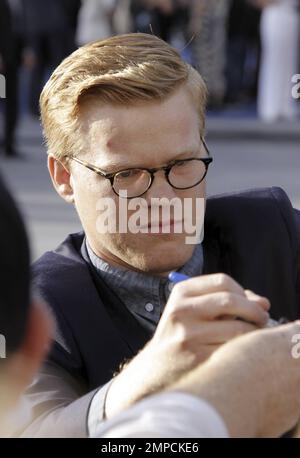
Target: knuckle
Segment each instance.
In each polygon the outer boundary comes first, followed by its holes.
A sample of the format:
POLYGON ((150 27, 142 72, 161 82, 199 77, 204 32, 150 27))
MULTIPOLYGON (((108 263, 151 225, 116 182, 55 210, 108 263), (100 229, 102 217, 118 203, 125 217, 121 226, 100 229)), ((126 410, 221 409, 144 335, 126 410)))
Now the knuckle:
POLYGON ((215 282, 216 286, 220 287, 224 287, 228 284, 229 280, 229 276, 227 274, 223 273, 220 273, 215 275, 215 282))
POLYGON ((220 306, 226 311, 230 308, 234 300, 233 295, 227 292, 225 292, 221 294, 220 299, 220 306))
POLYGON ((175 308, 171 310, 168 315, 168 322, 172 325, 174 325, 180 321, 179 316, 180 318, 180 314, 178 309, 175 308))
POLYGON ((189 289, 185 283, 187 282, 181 282, 176 284, 175 284, 172 290, 171 295, 174 297, 172 298, 180 299, 184 298, 186 296, 189 289))
POLYGON ((191 337, 186 327, 182 325, 178 325, 175 334, 175 343, 177 351, 180 352, 190 351, 191 349, 191 337))
POLYGON ((189 351, 191 350, 191 346, 190 343, 187 338, 181 337, 177 342, 177 346, 178 350, 180 353, 189 351))
POLYGON ((177 325, 179 323, 183 324, 185 315, 186 315, 186 308, 182 307, 175 307, 169 312, 168 316, 168 320, 169 324, 173 325, 177 325))
POLYGON ((271 303, 270 300, 266 297, 263 297, 262 299, 266 306, 266 307, 268 311, 271 307, 271 303))

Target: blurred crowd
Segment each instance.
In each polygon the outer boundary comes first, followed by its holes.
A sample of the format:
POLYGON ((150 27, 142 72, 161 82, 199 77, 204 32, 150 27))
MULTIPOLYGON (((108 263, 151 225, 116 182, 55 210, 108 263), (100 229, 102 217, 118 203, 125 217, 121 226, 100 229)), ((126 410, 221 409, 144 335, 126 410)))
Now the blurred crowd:
POLYGON ((184 58, 198 69, 206 81, 210 93, 209 108, 218 110, 233 105, 257 103, 258 116, 263 120, 291 119, 297 116, 297 106, 291 95, 291 77, 299 71, 299 24, 300 0, 51 0, 45 3, 38 0, 0 0, 0 72, 6 76, 6 103, 4 109, 4 149, 7 155, 15 154, 13 138, 17 121, 19 85, 18 77, 21 66, 28 71, 28 109, 33 116, 39 115, 38 100, 41 89, 49 74, 65 56, 83 44, 115 34, 137 31, 156 34, 177 47, 184 58))

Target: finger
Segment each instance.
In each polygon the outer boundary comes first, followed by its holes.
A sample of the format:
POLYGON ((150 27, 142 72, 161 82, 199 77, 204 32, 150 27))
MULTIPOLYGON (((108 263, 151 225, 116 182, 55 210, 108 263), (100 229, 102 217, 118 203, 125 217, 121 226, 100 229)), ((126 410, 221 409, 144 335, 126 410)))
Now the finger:
POLYGON ((238 320, 232 320, 230 321, 225 321, 203 322, 198 325, 193 327, 190 331, 189 335, 190 345, 196 349, 201 346, 206 345, 221 345, 236 337, 255 331, 257 328, 255 325, 238 320))
POLYGON ((188 319, 205 321, 206 320, 210 321, 224 318, 226 315, 226 319, 240 319, 254 324, 257 326, 265 326, 269 318, 269 314, 262 307, 259 300, 254 297, 250 300, 237 294, 229 293, 220 292, 211 294, 185 299, 185 303, 172 312, 177 314, 177 320, 187 321, 188 319))
POLYGON ((245 294, 246 296, 249 300, 253 300, 260 304, 262 308, 266 311, 269 311, 271 307, 271 303, 270 302, 266 297, 260 296, 254 293, 253 291, 249 290, 245 290, 245 294))
POLYGON ((178 295, 183 297, 192 296, 196 296, 204 294, 208 294, 216 292, 230 292, 245 296, 245 292, 243 288, 234 280, 229 276, 222 273, 217 273, 219 274, 214 274, 203 276, 194 277, 179 283, 175 284, 171 294, 174 295, 178 295))

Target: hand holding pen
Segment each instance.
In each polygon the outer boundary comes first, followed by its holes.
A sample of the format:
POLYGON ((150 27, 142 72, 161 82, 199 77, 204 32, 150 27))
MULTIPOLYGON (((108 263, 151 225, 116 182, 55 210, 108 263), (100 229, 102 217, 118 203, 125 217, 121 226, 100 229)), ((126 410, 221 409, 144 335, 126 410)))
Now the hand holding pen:
MULTIPOLYGON (((182 274, 174 271, 170 273, 168 277, 171 283, 176 284, 183 281, 190 279, 192 277, 186 276, 188 275, 182 274)), ((269 318, 265 326, 266 327, 274 327, 284 323, 286 320, 282 318, 280 321, 277 321, 271 318, 269 318)))

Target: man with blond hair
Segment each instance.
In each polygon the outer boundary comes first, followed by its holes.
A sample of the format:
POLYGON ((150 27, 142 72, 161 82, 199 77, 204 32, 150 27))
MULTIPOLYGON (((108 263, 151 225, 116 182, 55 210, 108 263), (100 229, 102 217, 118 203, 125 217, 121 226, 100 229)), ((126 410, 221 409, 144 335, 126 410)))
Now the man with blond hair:
POLYGON ((70 235, 56 250, 45 253, 33 266, 34 287, 49 305, 56 320, 56 335, 49 357, 28 392, 27 398, 32 407, 32 420, 23 431, 23 436, 47 437, 83 437, 95 434, 103 419, 112 417, 140 399, 163 389, 206 360, 222 345, 233 338, 264 327, 270 316, 276 320, 283 316, 291 320, 299 318, 300 282, 300 218, 283 191, 277 188, 256 190, 205 199, 205 178, 212 159, 204 139, 206 87, 199 73, 181 59, 177 51, 155 36, 144 34, 128 34, 89 44, 77 50, 62 62, 46 84, 40 99, 42 121, 48 149, 48 168, 56 191, 67 202, 75 206, 84 229, 82 233, 70 235), (176 271, 182 278, 193 277, 174 285, 169 279, 170 271, 176 271), (203 241, 203 217, 205 204, 205 236, 203 241), (191 229, 197 234, 190 243, 191 229))

